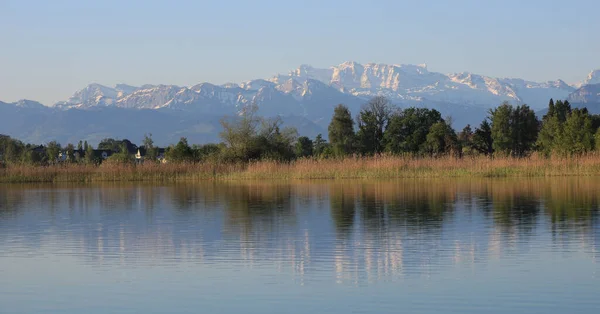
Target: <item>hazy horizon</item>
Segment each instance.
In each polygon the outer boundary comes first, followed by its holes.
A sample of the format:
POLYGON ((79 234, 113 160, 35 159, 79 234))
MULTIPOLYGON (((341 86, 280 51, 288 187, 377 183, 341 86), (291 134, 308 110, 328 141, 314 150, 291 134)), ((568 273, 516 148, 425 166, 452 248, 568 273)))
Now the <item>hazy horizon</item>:
POLYGON ((3 44, 0 60, 0 101, 12 102, 21 99, 31 99, 47 105, 66 99, 76 91, 91 83, 112 86, 120 82, 132 85, 153 84, 170 84, 188 86, 203 82, 218 84, 234 83, 286 73, 302 64, 325 68, 348 61, 394 64, 427 64, 430 71, 448 73, 465 71, 495 77, 512 77, 535 81, 563 80, 570 84, 583 80, 590 71, 600 67, 596 54, 600 44, 592 39, 600 25, 595 16, 600 3, 587 0, 565 2, 536 0, 525 3, 516 0, 479 2, 470 0, 450 2, 443 1, 413 2, 401 1, 346 1, 287 3, 272 1, 199 3, 188 1, 133 1, 125 3, 111 0, 91 3, 0 0, 0 28, 11 31, 0 33, 0 40, 3 44))

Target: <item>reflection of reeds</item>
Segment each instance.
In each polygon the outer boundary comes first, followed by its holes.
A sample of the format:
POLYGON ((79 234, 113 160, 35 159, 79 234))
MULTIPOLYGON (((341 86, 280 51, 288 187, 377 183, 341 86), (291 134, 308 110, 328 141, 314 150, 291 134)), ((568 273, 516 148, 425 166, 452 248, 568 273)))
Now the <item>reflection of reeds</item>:
POLYGON ((319 160, 315 159, 302 159, 288 163, 269 161, 260 161, 247 164, 202 163, 194 164, 161 164, 127 165, 108 163, 99 167, 82 165, 68 165, 44 167, 13 166, 0 170, 0 182, 69 182, 120 181, 185 181, 219 179, 337 179, 360 178, 429 178, 452 177, 538 177, 561 176, 591 176, 600 175, 600 155, 590 154, 582 157, 545 159, 536 155, 529 158, 518 159, 514 158, 493 158, 479 157, 458 159, 453 157, 437 158, 420 158, 389 156, 319 160))

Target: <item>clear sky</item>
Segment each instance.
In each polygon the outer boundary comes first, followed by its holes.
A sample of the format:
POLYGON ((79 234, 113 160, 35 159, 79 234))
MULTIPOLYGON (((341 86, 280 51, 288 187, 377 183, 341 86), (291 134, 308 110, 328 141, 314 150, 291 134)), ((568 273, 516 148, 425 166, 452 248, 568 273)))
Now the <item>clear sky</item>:
POLYGON ((447 0, 377 1, 331 0, 275 1, 257 0, 201 1, 51 0, 0 0, 0 101, 15 101, 22 98, 37 100, 48 105, 67 98, 75 91, 93 82, 109 85, 124 83, 135 85, 150 83, 189 85, 207 81, 215 83, 237 82, 284 73, 304 63, 319 67, 327 67, 345 61, 418 64, 427 63, 430 70, 445 73, 466 71, 498 77, 517 77, 540 81, 560 78, 568 82, 581 81, 592 69, 600 68, 599 0, 447 0))

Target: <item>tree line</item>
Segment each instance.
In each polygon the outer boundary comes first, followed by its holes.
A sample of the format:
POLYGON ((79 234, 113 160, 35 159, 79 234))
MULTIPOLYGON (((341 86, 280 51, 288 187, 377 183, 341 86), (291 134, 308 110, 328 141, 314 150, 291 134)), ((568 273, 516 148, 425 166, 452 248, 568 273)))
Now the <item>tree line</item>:
POLYGON ((245 162, 256 160, 290 161, 299 158, 336 158, 350 156, 373 156, 383 154, 423 157, 453 156, 459 158, 478 155, 523 158, 537 152, 544 156, 574 156, 584 154, 600 148, 600 115, 590 114, 586 108, 572 108, 568 101, 550 100, 547 113, 539 120, 534 111, 526 105, 513 105, 505 103, 489 111, 489 115, 474 130, 469 124, 458 133, 453 129, 451 117, 443 118, 438 110, 414 107, 402 109, 395 106, 385 97, 379 96, 368 101, 354 117, 348 108, 342 104, 336 106, 328 128, 328 143, 320 134, 313 139, 299 135, 295 128, 284 127, 281 118, 265 118, 257 115, 257 105, 246 106, 238 116, 222 118, 221 144, 190 145, 185 137, 178 142, 163 149, 155 146, 151 134, 147 134, 139 147, 127 139, 120 140, 109 138, 102 140, 95 149, 85 141, 63 146, 54 140, 44 145, 27 144, 5 135, 0 135, 0 161, 1 165, 18 164, 48 165, 61 162, 98 164, 104 161, 100 154, 104 152, 110 152, 109 161, 122 162, 134 162, 138 148, 143 153, 145 161, 154 161, 163 158, 169 162, 197 162, 210 160, 218 162, 245 162))

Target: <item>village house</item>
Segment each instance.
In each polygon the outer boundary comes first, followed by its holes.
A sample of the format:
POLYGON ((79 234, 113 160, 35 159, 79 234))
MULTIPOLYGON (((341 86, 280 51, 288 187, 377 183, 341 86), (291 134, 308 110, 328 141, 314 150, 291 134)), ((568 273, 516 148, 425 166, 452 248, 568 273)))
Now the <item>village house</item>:
MULTIPOLYGON (((93 150, 94 154, 95 157, 104 160, 108 159, 110 156, 114 154, 114 152, 110 150, 93 150)), ((77 160, 85 158, 86 154, 86 150, 74 150, 73 152, 73 156, 74 160, 77 160)), ((59 162, 63 162, 69 160, 68 152, 66 150, 62 150, 59 154, 58 156, 58 160, 59 162)))

